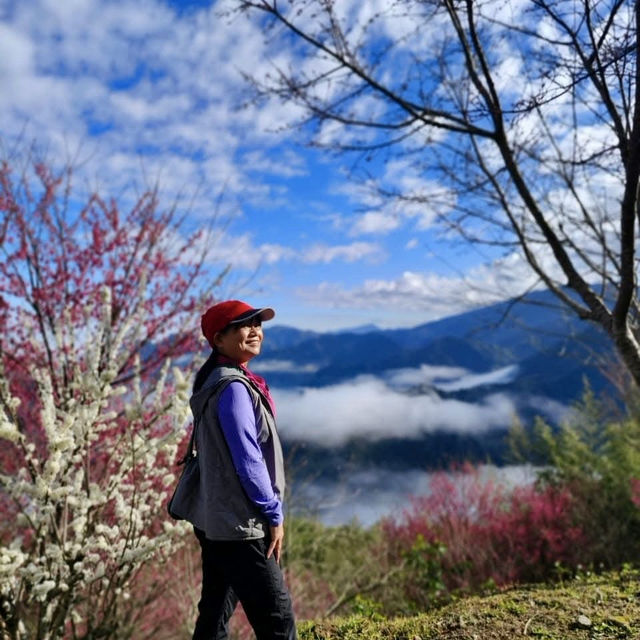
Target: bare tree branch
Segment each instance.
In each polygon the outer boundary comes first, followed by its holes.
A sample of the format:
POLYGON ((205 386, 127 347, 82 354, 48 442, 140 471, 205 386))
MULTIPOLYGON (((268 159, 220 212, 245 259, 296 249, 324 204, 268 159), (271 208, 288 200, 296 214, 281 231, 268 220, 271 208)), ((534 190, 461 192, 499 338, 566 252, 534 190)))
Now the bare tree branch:
POLYGON ((525 3, 491 0, 405 0, 362 19, 343 10, 342 0, 307 0, 298 4, 284 4, 271 0, 237 0, 238 11, 260 15, 266 27, 277 25, 308 52, 311 64, 280 67, 275 78, 253 79, 261 95, 273 94, 302 106, 307 117, 302 130, 311 133, 309 142, 339 152, 384 153, 404 160, 414 180, 394 183, 383 174, 367 178, 379 200, 432 209, 432 220, 465 241, 516 250, 539 280, 574 313, 599 325, 608 335, 634 381, 640 385, 640 358, 636 245, 639 222, 640 126, 639 58, 640 0, 529 0, 525 3), (336 124, 345 135, 315 139, 312 125, 336 124), (444 190, 420 190, 419 181, 440 182, 444 190), (453 195, 449 204, 441 196, 448 188, 453 195))

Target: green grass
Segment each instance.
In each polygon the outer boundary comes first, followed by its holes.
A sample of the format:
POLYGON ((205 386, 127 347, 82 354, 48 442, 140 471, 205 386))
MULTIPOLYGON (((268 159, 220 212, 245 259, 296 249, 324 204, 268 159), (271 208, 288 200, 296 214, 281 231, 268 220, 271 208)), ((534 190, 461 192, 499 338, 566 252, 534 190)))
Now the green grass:
POLYGON ((557 585, 535 585, 513 588, 493 595, 462 598, 442 608, 415 616, 390 619, 358 616, 303 622, 299 625, 300 640, 514 640, 518 638, 533 638, 539 640, 565 640, 640 639, 640 572, 628 570, 617 573, 585 576, 557 585), (588 618, 591 624, 585 628, 578 623, 581 616, 588 618))

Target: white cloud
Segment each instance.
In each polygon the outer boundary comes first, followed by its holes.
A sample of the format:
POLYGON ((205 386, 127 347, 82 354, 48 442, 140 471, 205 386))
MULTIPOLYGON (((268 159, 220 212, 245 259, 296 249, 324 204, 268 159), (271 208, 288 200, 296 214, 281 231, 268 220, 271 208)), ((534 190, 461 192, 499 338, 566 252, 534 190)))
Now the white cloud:
POLYGON ((408 271, 393 279, 367 279, 359 286, 348 289, 336 283, 323 282, 315 287, 299 288, 298 294, 320 306, 362 309, 379 307, 421 313, 424 321, 435 319, 509 299, 520 295, 535 285, 540 286, 530 268, 519 254, 512 254, 493 262, 478 266, 461 275, 444 276, 439 274, 408 271))
POLYGON ((391 389, 380 380, 369 376, 362 376, 346 383, 319 388, 306 388, 294 391, 279 389, 273 390, 279 411, 279 423, 283 437, 317 443, 329 447, 344 443, 351 438, 363 437, 374 440, 391 437, 408 438, 419 438, 422 434, 440 430, 464 433, 480 433, 489 429, 509 426, 515 414, 515 405, 509 397, 503 394, 490 395, 481 402, 476 404, 450 399, 442 399, 436 394, 410 396, 391 389))
POLYGON ((466 369, 458 367, 442 366, 437 366, 424 364, 417 368, 407 368, 392 370, 385 376, 387 381, 393 386, 406 387, 428 384, 432 384, 435 380, 446 380, 457 379, 464 376, 468 373, 466 369))
POLYGON ((385 376, 385 380, 392 386, 399 388, 408 388, 423 385, 430 385, 441 391, 449 392, 481 387, 491 385, 502 385, 511 383, 516 377, 519 369, 517 365, 511 365, 492 371, 481 373, 473 373, 461 367, 437 366, 424 364, 417 368, 406 368, 389 371, 385 376))
POLYGON ((0 23, 0 69, 1 77, 6 81, 9 76, 19 77, 23 75, 32 73, 34 53, 34 47, 30 39, 23 34, 0 23))
POLYGON ((254 245, 254 240, 250 234, 243 234, 235 236, 230 234, 226 234, 218 241, 215 252, 219 261, 230 264, 236 269, 254 270, 262 264, 274 264, 280 261, 291 259, 295 254, 291 249, 278 245, 272 244, 254 245))
POLYGON ((279 372, 284 373, 315 373, 319 368, 319 366, 314 364, 308 364, 302 365, 292 361, 278 360, 261 360, 259 359, 251 363, 251 370, 261 373, 279 372))
POLYGON ((208 242, 216 241, 214 254, 219 262, 229 263, 236 268, 254 270, 261 265, 272 265, 287 261, 311 264, 321 263, 326 264, 338 261, 351 263, 363 260, 375 260, 380 259, 382 252, 379 246, 370 243, 358 242, 346 245, 340 245, 334 246, 322 244, 316 244, 298 249, 271 243, 256 244, 253 236, 247 233, 239 235, 227 234, 204 238, 208 242))
POLYGON ((448 214, 453 210, 457 202, 456 194, 425 175, 423 168, 409 158, 388 161, 379 180, 347 181, 336 188, 337 192, 345 196, 358 208, 365 211, 350 222, 350 235, 374 234, 385 235, 411 223, 419 231, 423 231, 433 226, 439 218, 448 214))
POLYGON ((351 229, 351 233, 355 235, 364 234, 385 234, 398 228, 401 222, 400 218, 397 214, 380 211, 370 211, 357 218, 351 229))
POLYGON ((315 245, 300 251, 300 257, 304 262, 311 263, 329 263, 337 260, 341 260, 350 263, 366 259, 376 260, 382 256, 381 248, 375 244, 364 242, 356 242, 346 245, 329 246, 322 244, 315 245))
MULTIPOLYGON (((0 20, 0 130, 3 148, 11 148, 17 137, 38 143, 51 157, 67 160, 81 150, 80 182, 99 185, 106 192, 120 194, 126 188, 141 189, 133 180, 159 181, 167 198, 194 194, 190 212, 195 225, 209 222, 219 193, 223 188, 225 215, 246 205, 266 207, 298 206, 289 199, 286 181, 271 179, 303 176, 309 172, 304 153, 277 146, 292 135, 289 126, 304 114, 300 107, 273 97, 245 105, 247 88, 240 71, 263 77, 277 66, 307 74, 328 70, 332 62, 276 36, 267 47, 258 20, 222 18, 217 11, 232 3, 220 2, 179 14, 162 0, 26 0, 12 3, 0 20)), ((321 265, 332 262, 383 261, 390 253, 382 244, 382 236, 430 229, 458 203, 452 193, 430 178, 422 163, 431 161, 423 152, 432 131, 422 131, 406 141, 405 157, 390 156, 378 177, 383 188, 409 195, 409 199, 389 201, 377 194, 372 181, 356 186, 344 174, 341 192, 361 214, 334 218, 334 230, 353 240, 372 233, 380 243, 331 243, 310 227, 314 245, 304 247, 264 242, 263 238, 239 232, 220 243, 220 260, 248 270, 289 261, 321 265)), ((301 292, 304 298, 317 301, 322 307, 422 311, 426 320, 519 294, 535 281, 522 261, 511 256, 458 278, 418 272, 415 268, 366 282, 349 290, 329 282, 301 292)), ((407 61, 407 50, 434 58, 447 35, 440 15, 422 25, 401 3, 392 7, 384 0, 345 0, 336 7, 353 40, 384 37, 394 43, 386 64, 391 83, 401 82, 398 62, 407 61)), ((499 74, 504 84, 519 76, 520 66, 495 23, 493 56, 502 63, 499 74)), ((606 129, 594 125, 584 128, 575 141, 571 134, 561 138, 563 152, 569 153, 574 142, 593 153, 610 142, 606 129)), ((379 114, 383 104, 365 93, 349 107, 353 117, 379 114)), ((506 3, 490 2, 487 9, 514 12, 503 19, 518 23, 524 14, 525 0, 506 3)), ((348 142, 353 136, 334 124, 326 124, 319 132, 320 140, 348 142)), ((616 204, 620 185, 603 185, 597 204, 602 211, 616 204)), ((514 136, 521 140, 534 134, 539 128, 534 115, 520 118, 514 136)), ((568 96, 548 122, 552 131, 569 131, 563 114, 570 106, 568 96)), ((349 88, 331 75, 322 90, 324 98, 338 97, 349 88)), ((299 19, 316 28, 307 6, 299 19)), ((586 231, 577 228, 566 233, 580 241, 586 231)), ((556 204, 563 198, 548 191, 549 203, 556 204)), ((415 236, 404 245, 409 249, 419 246, 415 236)), ((495 149, 493 167, 503 162, 495 149)), ((581 193, 590 212, 593 201, 581 193)), ((565 212, 572 213, 571 202, 563 202, 565 212)), ((301 9, 291 4, 292 17, 301 9)), ((535 26, 549 31, 550 23, 535 26)), ((305 202, 313 212, 317 203, 305 202)), ((533 82, 521 74, 520 82, 533 82)))
POLYGON ((570 418, 574 412, 573 408, 552 399, 543 396, 534 395, 526 397, 526 403, 528 407, 535 410, 536 414, 547 418, 558 424, 570 418))
POLYGON ((307 174, 307 170, 305 160, 301 155, 289 150, 279 153, 275 159, 268 157, 264 151, 260 150, 255 150, 245 154, 242 160, 242 164, 248 171, 269 174, 286 177, 302 176, 307 174))
POLYGON ((480 387, 490 385, 503 385, 511 383, 518 374, 518 365, 510 365, 490 372, 479 374, 468 374, 457 379, 444 382, 435 381, 434 386, 438 389, 446 392, 450 392, 480 387))

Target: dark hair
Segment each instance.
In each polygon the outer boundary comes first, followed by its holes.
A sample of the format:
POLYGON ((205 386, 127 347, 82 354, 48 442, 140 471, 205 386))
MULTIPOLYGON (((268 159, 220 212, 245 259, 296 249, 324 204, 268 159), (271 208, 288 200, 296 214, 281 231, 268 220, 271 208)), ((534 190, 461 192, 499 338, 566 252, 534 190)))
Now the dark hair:
POLYGON ((218 355, 217 349, 213 349, 210 355, 200 368, 196 374, 192 390, 192 394, 198 392, 202 387, 211 372, 215 368, 218 355))
MULTIPOLYGON (((216 366, 219 353, 215 347, 214 347, 206 361, 205 361, 196 374, 192 389, 192 393, 198 392, 202 387, 210 374, 216 366)), ((235 325, 229 324, 217 333, 223 334, 232 329, 235 325)))

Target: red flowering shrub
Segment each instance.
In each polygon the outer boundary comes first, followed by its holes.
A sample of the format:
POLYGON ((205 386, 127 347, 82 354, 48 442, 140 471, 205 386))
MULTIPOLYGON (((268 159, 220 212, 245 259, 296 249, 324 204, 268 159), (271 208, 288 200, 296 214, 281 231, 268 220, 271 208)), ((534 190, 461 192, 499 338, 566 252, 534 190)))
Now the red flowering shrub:
POLYGON ((574 522, 572 497, 567 490, 550 487, 542 488, 532 485, 509 488, 481 476, 479 470, 468 465, 453 473, 441 472, 434 474, 428 495, 413 498, 410 507, 399 518, 386 520, 383 524, 391 554, 407 558, 410 576, 406 576, 406 586, 411 587, 411 581, 425 582, 425 576, 415 576, 416 554, 430 557, 430 562, 422 564, 422 570, 431 572, 432 593, 410 598, 419 606, 438 597, 438 585, 447 592, 477 590, 488 584, 505 585, 510 583, 545 579, 551 576, 558 565, 575 566, 580 561, 579 552, 584 537, 582 529, 574 522))
POLYGON ((507 508, 490 522, 488 528, 488 542, 493 542, 498 553, 496 559, 501 569, 492 576, 497 583, 543 580, 551 576, 557 566, 575 567, 581 561, 582 545, 586 540, 582 527, 576 523, 573 511, 573 498, 568 490, 549 486, 542 488, 533 485, 514 489, 508 497, 507 508))

